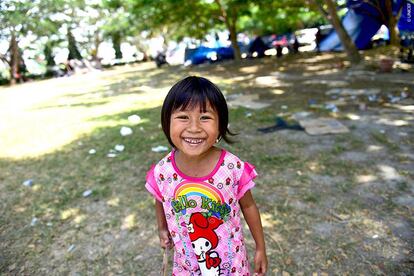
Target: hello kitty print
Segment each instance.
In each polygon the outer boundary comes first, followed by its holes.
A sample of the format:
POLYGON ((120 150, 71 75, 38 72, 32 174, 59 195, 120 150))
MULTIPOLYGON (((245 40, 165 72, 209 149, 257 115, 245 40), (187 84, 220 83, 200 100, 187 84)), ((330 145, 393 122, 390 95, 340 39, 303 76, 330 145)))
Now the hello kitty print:
POLYGON ((187 176, 180 171, 174 163, 174 150, 148 171, 145 185, 148 191, 158 200, 162 202, 168 226, 174 245, 174 252, 173 275, 250 275, 246 251, 240 221, 240 212, 239 199, 256 184, 252 180, 258 175, 251 164, 242 161, 237 157, 229 152, 222 150, 220 158, 214 169, 208 176, 197 178, 187 176))

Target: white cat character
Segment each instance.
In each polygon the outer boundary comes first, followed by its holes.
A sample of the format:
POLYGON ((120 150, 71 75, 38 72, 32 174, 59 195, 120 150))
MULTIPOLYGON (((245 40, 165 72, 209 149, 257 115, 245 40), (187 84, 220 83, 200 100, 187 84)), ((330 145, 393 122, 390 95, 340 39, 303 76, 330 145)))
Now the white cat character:
POLYGON ((201 272, 202 276, 216 276, 220 275, 220 267, 221 259, 217 252, 211 250, 217 247, 218 243, 218 237, 214 230, 218 228, 223 222, 222 220, 215 217, 211 217, 207 218, 200 213, 193 213, 190 218, 189 223, 187 226, 188 228, 190 238, 194 252, 197 256, 197 258, 201 272))

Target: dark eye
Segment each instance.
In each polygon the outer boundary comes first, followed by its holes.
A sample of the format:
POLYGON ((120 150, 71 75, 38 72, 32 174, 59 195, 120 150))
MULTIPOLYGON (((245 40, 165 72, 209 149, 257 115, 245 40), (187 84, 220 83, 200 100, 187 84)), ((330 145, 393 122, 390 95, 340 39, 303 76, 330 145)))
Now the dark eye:
POLYGON ((207 240, 205 243, 206 248, 207 247, 209 246, 209 242, 207 240))
POLYGON ((208 120, 213 119, 209 116, 201 116, 201 120, 208 120))
POLYGON ((192 247, 195 248, 194 242, 193 244, 192 242, 192 247))

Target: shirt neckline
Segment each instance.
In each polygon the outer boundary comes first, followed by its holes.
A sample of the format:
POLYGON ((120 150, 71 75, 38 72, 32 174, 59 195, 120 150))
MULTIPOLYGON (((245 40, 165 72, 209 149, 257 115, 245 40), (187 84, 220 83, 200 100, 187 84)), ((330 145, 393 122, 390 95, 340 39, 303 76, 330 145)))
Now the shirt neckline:
POLYGON ((175 160, 175 149, 173 149, 171 153, 171 162, 174 169, 177 173, 178 175, 187 180, 194 181, 203 181, 212 178, 218 170, 220 167, 223 161, 226 154, 226 151, 223 149, 221 149, 221 152, 220 157, 213 170, 208 175, 200 177, 192 177, 185 174, 177 167, 175 160))

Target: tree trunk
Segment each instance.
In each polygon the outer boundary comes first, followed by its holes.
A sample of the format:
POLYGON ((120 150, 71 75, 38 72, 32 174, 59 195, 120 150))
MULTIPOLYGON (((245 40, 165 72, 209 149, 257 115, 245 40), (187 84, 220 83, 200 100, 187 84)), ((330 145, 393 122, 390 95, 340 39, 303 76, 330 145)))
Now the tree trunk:
POLYGON ((235 12, 233 13, 233 17, 230 19, 227 12, 219 0, 214 1, 217 3, 220 9, 223 20, 230 34, 230 39, 232 47, 234 52, 234 56, 235 60, 239 61, 241 58, 240 53, 240 49, 237 42, 237 33, 236 28, 237 16, 235 12))
POLYGON ((99 37, 99 32, 97 29, 94 33, 94 47, 91 52, 91 56, 92 60, 97 61, 99 61, 98 54, 99 46, 101 42, 100 35, 99 37))
POLYGON ((240 60, 241 58, 240 49, 238 45, 237 38, 237 34, 235 24, 230 26, 229 25, 230 38, 233 50, 234 50, 234 56, 235 60, 240 60))
POLYGON ((16 36, 14 31, 13 30, 11 34, 10 47, 10 84, 12 85, 16 84, 17 80, 20 78, 19 73, 19 57, 18 44, 16 36))
POLYGON ((399 46, 400 42, 397 26, 397 20, 399 13, 398 11, 397 17, 393 15, 392 6, 392 0, 385 0, 385 4, 387 16, 385 17, 388 18, 387 26, 389 30, 390 40, 390 44, 392 45, 399 46))
POLYGON ((362 60, 357 48, 352 40, 344 28, 338 16, 336 8, 336 4, 331 0, 325 0, 325 4, 326 3, 328 8, 329 18, 328 18, 334 27, 343 46, 351 63, 351 65, 355 65, 359 64, 362 60))
POLYGON ((122 57, 121 44, 121 37, 119 33, 113 33, 111 37, 112 39, 113 47, 115 51, 115 58, 118 59, 122 59, 123 55, 122 57))
POLYGON ((75 59, 82 60, 82 57, 76 45, 76 41, 69 27, 67 31, 68 41, 68 48, 69 52, 68 59, 69 60, 75 59))
POLYGON ((45 60, 46 58, 46 63, 47 67, 52 67, 56 65, 55 60, 54 62, 53 50, 52 43, 48 42, 45 45, 44 50, 45 60))

